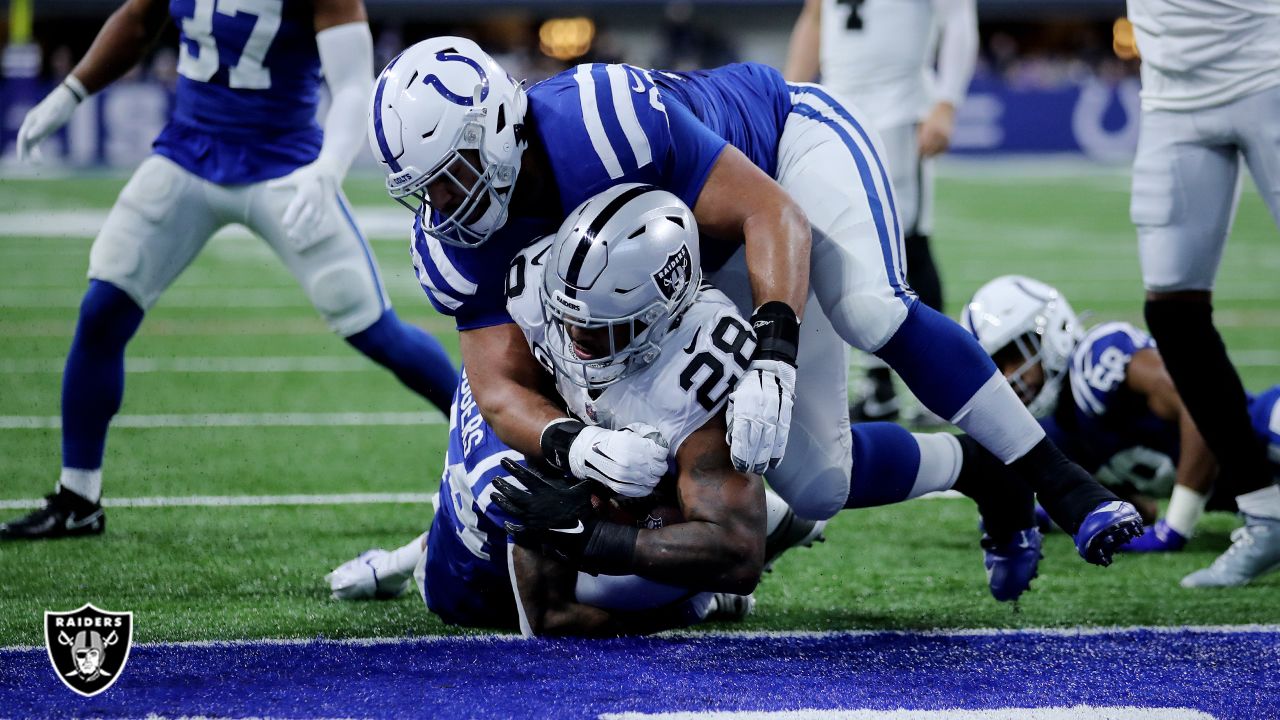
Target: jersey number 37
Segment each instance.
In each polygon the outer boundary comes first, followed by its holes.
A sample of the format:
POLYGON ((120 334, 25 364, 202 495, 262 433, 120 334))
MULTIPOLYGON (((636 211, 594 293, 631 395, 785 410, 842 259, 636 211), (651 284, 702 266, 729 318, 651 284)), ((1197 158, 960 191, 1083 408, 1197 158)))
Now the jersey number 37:
POLYGON ((213 32, 214 12, 229 16, 246 15, 253 19, 252 28, 235 64, 229 67, 228 86, 235 89, 267 90, 271 87, 270 71, 264 65, 266 54, 281 25, 283 0, 194 0, 194 15, 181 20, 183 36, 197 45, 196 51, 191 51, 189 42, 180 42, 180 55, 177 70, 183 77, 200 82, 207 82, 219 71, 219 52, 213 32))

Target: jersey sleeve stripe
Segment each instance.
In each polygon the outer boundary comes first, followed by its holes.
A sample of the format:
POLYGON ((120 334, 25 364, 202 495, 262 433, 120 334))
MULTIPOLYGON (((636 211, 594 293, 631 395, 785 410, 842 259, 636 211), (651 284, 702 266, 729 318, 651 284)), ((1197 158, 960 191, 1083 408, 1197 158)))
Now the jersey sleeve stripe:
POLYGON ((428 298, 439 312, 448 314, 458 309, 462 304, 460 300, 456 300, 443 293, 435 284, 415 242, 411 247, 411 254, 417 277, 428 298))
MULTIPOLYGON (((614 110, 636 161, 637 168, 650 164, 652 160, 652 151, 646 135, 637 115, 633 98, 636 94, 630 84, 632 75, 624 65, 610 65, 606 67, 614 110)), ((643 91, 643 85, 637 77, 636 81, 643 91)))
POLYGON ((427 236, 425 241, 432 264, 438 272, 446 286, 441 289, 457 297, 475 295, 478 286, 460 273, 448 257, 440 242, 433 237, 427 236))
POLYGON ((523 454, 511 449, 506 449, 489 455, 479 462, 467 472, 467 482, 474 494, 478 493, 482 485, 489 483, 496 477, 507 475, 506 471, 500 467, 500 462, 504 459, 510 459, 514 462, 523 462, 523 454))
POLYGON ((592 146, 611 179, 618 179, 624 174, 619 160, 608 139, 599 110, 596 94, 596 89, 591 65, 578 65, 573 78, 578 86, 583 120, 592 146))

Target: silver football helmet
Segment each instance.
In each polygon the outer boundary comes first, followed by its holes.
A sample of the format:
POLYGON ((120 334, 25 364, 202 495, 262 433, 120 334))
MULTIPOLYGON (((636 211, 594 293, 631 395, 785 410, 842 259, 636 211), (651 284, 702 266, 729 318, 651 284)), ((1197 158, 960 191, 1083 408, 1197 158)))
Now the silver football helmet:
POLYGON ((963 310, 961 322, 977 339, 987 353, 997 359, 1014 353, 1023 360, 1008 380, 1034 415, 1041 416, 1053 410, 1062 379, 1068 368, 1072 350, 1083 335, 1079 319, 1066 299, 1056 288, 1025 276, 1007 275, 991 280, 977 291, 963 310), (1027 382, 1027 373, 1038 365, 1042 366, 1044 381, 1038 390, 1027 382))
POLYGON ((650 185, 624 184, 610 188, 579 205, 562 224, 548 253, 541 291, 550 356, 557 371, 582 388, 602 389, 652 363, 659 356, 663 337, 694 300, 701 282, 698 230, 692 211, 675 195, 650 185))

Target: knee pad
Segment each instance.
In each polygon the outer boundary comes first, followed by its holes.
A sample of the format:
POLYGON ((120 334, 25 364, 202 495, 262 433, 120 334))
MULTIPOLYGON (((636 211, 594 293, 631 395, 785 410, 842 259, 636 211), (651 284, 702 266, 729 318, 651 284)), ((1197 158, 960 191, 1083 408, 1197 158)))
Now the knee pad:
POLYGON ((355 334, 369 327, 381 316, 384 310, 380 293, 363 268, 358 268, 345 264, 326 266, 311 276, 306 290, 313 304, 334 331, 345 337, 355 334))

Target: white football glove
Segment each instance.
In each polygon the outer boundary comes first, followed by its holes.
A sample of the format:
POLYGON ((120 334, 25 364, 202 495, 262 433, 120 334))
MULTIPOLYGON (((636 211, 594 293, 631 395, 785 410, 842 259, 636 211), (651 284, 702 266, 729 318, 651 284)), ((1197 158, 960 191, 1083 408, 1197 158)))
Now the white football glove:
POLYGON ((733 465, 738 471, 759 474, 778 465, 783 458, 788 439, 795 394, 796 368, 786 362, 775 360, 753 360, 729 397, 726 410, 727 436, 733 465))
POLYGON ((667 471, 668 446, 657 428, 643 423, 633 423, 618 431, 585 425, 569 447, 568 458, 569 472, 580 479, 598 481, 624 497, 643 497, 649 495, 667 471))
POLYGON ((288 175, 268 182, 267 187, 271 189, 293 188, 294 194, 282 217, 282 223, 296 250, 302 250, 317 242, 325 236, 326 209, 335 200, 341 180, 341 174, 324 160, 318 160, 310 164, 300 167, 288 175))
POLYGON ((69 76, 26 114, 17 134, 16 143, 17 156, 20 161, 41 159, 38 145, 50 135, 64 126, 70 119, 77 106, 88 94, 82 84, 73 76, 69 76))

